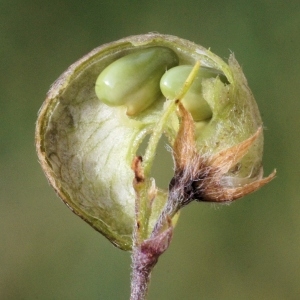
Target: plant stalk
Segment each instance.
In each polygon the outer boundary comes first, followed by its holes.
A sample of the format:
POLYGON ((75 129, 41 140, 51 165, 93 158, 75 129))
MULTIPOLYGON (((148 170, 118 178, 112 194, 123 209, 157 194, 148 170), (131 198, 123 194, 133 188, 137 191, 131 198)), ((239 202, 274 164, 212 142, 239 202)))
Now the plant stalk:
POLYGON ((147 256, 149 255, 141 252, 141 248, 138 246, 134 248, 132 255, 132 267, 131 290, 131 295, 130 300, 145 300, 147 295, 149 284, 150 282, 151 272, 157 261, 158 260, 147 256))

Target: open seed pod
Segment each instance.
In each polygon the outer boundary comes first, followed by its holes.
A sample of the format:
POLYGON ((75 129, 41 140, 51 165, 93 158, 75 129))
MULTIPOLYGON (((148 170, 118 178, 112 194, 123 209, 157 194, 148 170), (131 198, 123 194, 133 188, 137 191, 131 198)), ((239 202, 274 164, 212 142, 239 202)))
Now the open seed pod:
MULTIPOLYGON (((189 41, 172 36, 157 34, 147 34, 126 38, 98 47, 68 68, 52 86, 43 105, 40 110, 36 128, 36 148, 41 165, 49 181, 59 196, 68 206, 75 213, 104 235, 115 245, 124 250, 131 250, 134 219, 135 193, 133 186, 134 173, 131 168, 132 162, 143 139, 152 132, 162 117, 169 102, 175 99, 195 62, 200 60, 200 71, 190 89, 182 99, 182 104, 192 116, 195 130, 195 144, 200 156, 215 155, 242 142, 255 134, 262 124, 258 109, 241 69, 233 55, 229 57, 229 65, 210 51, 189 41)), ((260 131, 248 152, 222 178, 224 186, 233 187, 246 185, 262 177, 261 164, 263 144, 262 132, 260 131)), ((180 118, 174 110, 163 125, 163 132, 172 146, 176 138, 180 125, 180 118)), ((151 212, 149 227, 150 232, 167 199, 167 192, 158 189, 151 212)))

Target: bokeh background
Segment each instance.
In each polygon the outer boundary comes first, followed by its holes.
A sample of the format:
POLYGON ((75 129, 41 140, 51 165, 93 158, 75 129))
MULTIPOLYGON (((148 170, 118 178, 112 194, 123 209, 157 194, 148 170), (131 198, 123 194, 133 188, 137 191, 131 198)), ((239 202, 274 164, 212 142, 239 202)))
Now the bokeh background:
MULTIPOLYGON (((36 157, 34 145, 34 130, 37 113, 52 82, 72 63, 97 46, 130 35, 152 32, 173 34, 210 48, 225 60, 233 50, 243 68, 261 111, 265 127, 265 142, 264 163, 266 175, 276 168, 279 174, 273 182, 259 191, 229 206, 217 206, 195 203, 183 210, 171 247, 161 258, 153 274, 149 299, 197 300, 258 299, 300 299, 300 154, 300 91, 300 2, 296 0, 188 1, 136 1, 26 0, 0 0, 0 299, 44 300, 63 299, 129 299, 130 254, 115 248, 104 238, 72 213, 57 197, 46 181, 36 157)), ((164 167, 161 162, 156 170, 161 184, 167 184, 164 167)), ((164 162, 166 153, 162 153, 159 159, 164 162)))

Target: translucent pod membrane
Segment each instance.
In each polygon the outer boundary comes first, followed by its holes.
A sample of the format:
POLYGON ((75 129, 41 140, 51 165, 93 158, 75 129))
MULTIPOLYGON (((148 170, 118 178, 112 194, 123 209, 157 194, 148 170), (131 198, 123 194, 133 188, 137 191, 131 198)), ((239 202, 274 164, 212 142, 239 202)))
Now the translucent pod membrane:
POLYGON ((95 89, 97 96, 101 101, 110 106, 118 106, 125 105, 127 108, 127 115, 134 115, 142 111, 151 105, 156 100, 160 98, 162 94, 159 87, 159 83, 161 78, 167 69, 178 65, 178 58, 174 51, 168 48, 162 47, 152 47, 136 51, 136 52, 125 56, 115 61, 103 70, 97 79, 95 89))
MULTIPOLYGON (((203 79, 215 77, 219 74, 215 70, 203 67, 200 67, 198 74, 193 83, 187 92, 182 99, 182 102, 185 107, 191 114, 195 122, 196 121, 202 121, 208 119, 212 117, 212 111, 210 107, 203 97, 202 94, 202 83, 203 79)), ((194 66, 186 65, 182 65, 173 68, 169 70, 165 73, 161 79, 160 83, 160 87, 163 94, 166 98, 171 99, 175 99, 179 94, 183 85, 194 66)))
MULTIPOLYGON (((195 121, 208 118, 209 122, 195 122, 195 142, 199 155, 217 154, 244 141, 253 135, 262 125, 259 111, 241 68, 232 54, 227 63, 209 50, 192 42, 174 36, 152 33, 143 35, 132 36, 98 47, 70 66, 52 85, 40 110, 36 126, 36 147, 40 163, 49 181, 59 196, 74 212, 118 247, 125 250, 130 250, 132 246, 132 232, 135 222, 135 205, 136 195, 133 186, 134 174, 132 170, 132 162, 138 153, 139 147, 147 135, 152 133, 158 124, 163 124, 163 130, 169 144, 173 145, 178 133, 180 121, 175 110, 162 122, 163 117, 173 101, 165 101, 165 97, 173 99, 186 77, 180 68, 185 65, 194 66, 196 62, 200 62, 200 80, 196 80, 189 93, 197 94, 195 107, 189 103, 195 103, 191 95, 182 102, 192 114, 195 121), (167 70, 166 77, 171 85, 167 94, 165 83, 160 89, 160 81, 167 70), (177 76, 181 78, 180 83, 176 84, 177 76), (206 123, 200 129, 201 123, 206 123)), ((244 184, 243 178, 257 179, 260 174, 262 162, 263 136, 261 131, 259 137, 239 163, 239 167, 226 174, 225 183, 244 184)), ((167 191, 157 189, 157 195, 152 203, 149 225, 150 233, 168 198, 167 191)))

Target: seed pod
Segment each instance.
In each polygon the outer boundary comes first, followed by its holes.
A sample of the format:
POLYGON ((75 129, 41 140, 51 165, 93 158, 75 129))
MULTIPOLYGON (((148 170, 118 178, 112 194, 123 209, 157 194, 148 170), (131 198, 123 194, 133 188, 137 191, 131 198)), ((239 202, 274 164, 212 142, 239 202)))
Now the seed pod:
MULTIPOLYGON (((133 187, 134 173, 130 167, 142 141, 159 123, 170 144, 173 145, 179 129, 180 119, 174 110, 162 123, 162 114, 170 102, 165 103, 165 97, 158 95, 159 86, 155 87, 149 84, 147 75, 152 66, 156 78, 162 76, 161 68, 167 69, 175 64, 184 65, 194 65, 196 61, 200 61, 201 68, 207 68, 223 75, 227 83, 214 76, 202 81, 202 100, 207 103, 211 111, 209 120, 199 129, 196 123, 195 144, 199 155, 217 154, 227 148, 231 148, 252 136, 262 124, 257 106, 240 67, 232 54, 228 64, 210 51, 189 41, 172 36, 156 34, 133 36, 98 47, 69 67, 52 86, 40 111, 36 127, 36 148, 41 165, 50 183, 60 197, 70 209, 109 239, 113 244, 124 250, 131 249, 135 210, 135 191, 133 187), (126 86, 118 85, 116 92, 121 94, 115 99, 104 100, 103 82, 96 82, 99 75, 104 69, 108 70, 106 75, 100 75, 100 81, 106 76, 113 80, 116 72, 125 67, 125 75, 116 75, 119 79, 124 81, 134 93, 133 100, 126 86), (136 66, 131 67, 130 59, 151 48, 156 52, 163 50, 167 59, 156 58, 146 59, 145 74, 142 66, 138 67, 138 76, 130 77, 136 66), (138 97, 136 93, 142 87, 142 96, 138 97), (123 60, 124 66, 120 66, 119 62, 114 65, 119 59, 123 60), (127 82, 126 73, 130 78, 127 82), (95 91, 96 86, 98 98, 95 91)), ((261 176, 261 166, 263 137, 260 131, 248 152, 227 175, 225 183, 230 185, 236 182, 253 181, 261 176)), ((150 233, 167 199, 167 192, 153 188, 151 194, 153 196, 149 226, 150 233)), ((197 112, 192 109, 193 116, 198 119, 197 112)), ((186 161, 177 159, 181 163, 186 161)))

